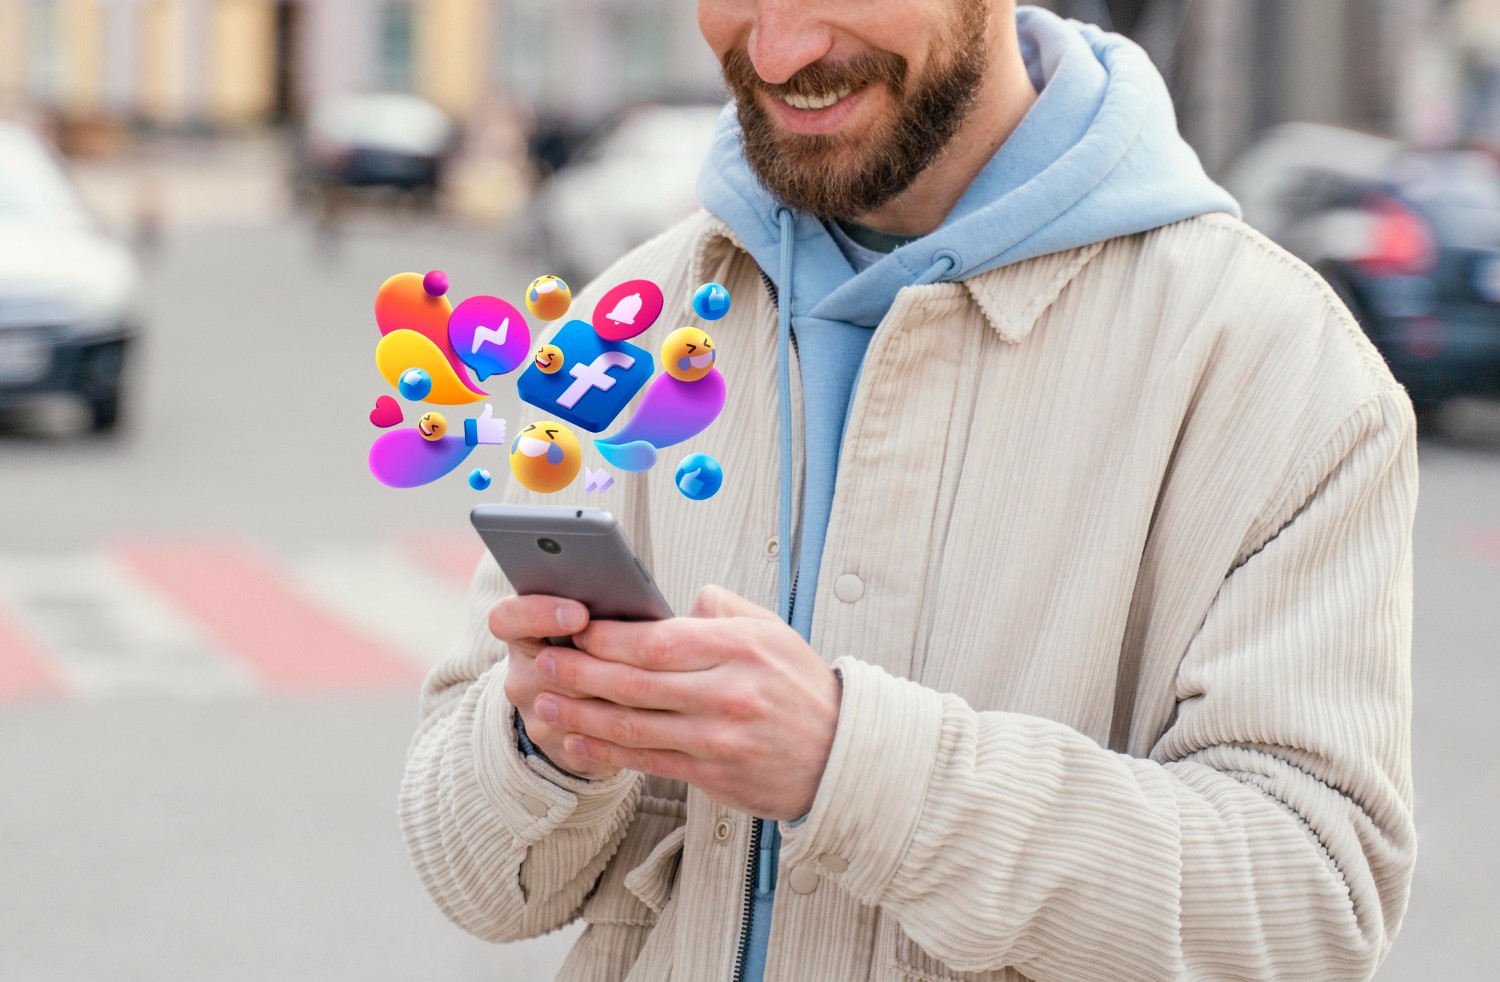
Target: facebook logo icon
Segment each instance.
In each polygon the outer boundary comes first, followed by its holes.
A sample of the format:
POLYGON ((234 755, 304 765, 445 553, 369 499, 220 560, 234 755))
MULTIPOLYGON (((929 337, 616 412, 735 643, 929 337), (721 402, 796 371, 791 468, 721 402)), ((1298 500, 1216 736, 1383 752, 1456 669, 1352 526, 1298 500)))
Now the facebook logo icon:
POLYGON ((653 375, 654 363, 650 352, 627 342, 602 340, 588 322, 575 320, 568 323, 549 341, 563 351, 563 369, 549 374, 542 372, 533 360, 516 384, 522 400, 585 430, 597 433, 609 426, 629 401, 653 375))

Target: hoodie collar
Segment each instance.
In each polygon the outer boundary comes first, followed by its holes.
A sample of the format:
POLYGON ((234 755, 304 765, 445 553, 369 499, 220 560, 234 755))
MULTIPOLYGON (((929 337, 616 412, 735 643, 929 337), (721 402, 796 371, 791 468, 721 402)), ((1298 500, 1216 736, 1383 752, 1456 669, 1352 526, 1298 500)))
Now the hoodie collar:
MULTIPOLYGON (((1104 243, 1097 242, 1077 248, 1049 254, 973 275, 956 284, 934 284, 920 289, 966 292, 1001 339, 1008 343, 1019 343, 1029 335, 1037 322, 1068 286, 1103 249, 1104 243)), ((703 223, 691 249, 690 282, 723 281, 728 264, 741 260, 754 262, 744 244, 728 224, 711 214, 703 214, 703 223)))

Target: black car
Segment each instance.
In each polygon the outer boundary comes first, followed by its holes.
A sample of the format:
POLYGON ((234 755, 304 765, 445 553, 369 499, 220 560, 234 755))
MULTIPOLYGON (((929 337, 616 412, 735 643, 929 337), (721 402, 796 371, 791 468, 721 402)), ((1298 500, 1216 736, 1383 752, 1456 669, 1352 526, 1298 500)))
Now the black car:
POLYGON ((431 197, 440 189, 446 164, 456 145, 456 129, 450 118, 429 101, 404 93, 337 94, 323 99, 310 111, 299 149, 298 183, 303 193, 342 188, 388 188, 431 197))
POLYGON ((1458 396, 1500 397, 1500 170, 1489 155, 1465 150, 1417 151, 1382 138, 1300 123, 1274 132, 1248 155, 1229 183, 1244 203, 1247 219, 1318 270, 1347 304, 1425 418, 1444 400, 1458 396))
POLYGON ((53 152, 36 135, 18 126, 0 123, 0 407, 16 407, 59 393, 74 396, 88 408, 94 430, 114 430, 119 418, 123 365, 135 331, 139 271, 128 249, 104 233, 78 198, 53 152))

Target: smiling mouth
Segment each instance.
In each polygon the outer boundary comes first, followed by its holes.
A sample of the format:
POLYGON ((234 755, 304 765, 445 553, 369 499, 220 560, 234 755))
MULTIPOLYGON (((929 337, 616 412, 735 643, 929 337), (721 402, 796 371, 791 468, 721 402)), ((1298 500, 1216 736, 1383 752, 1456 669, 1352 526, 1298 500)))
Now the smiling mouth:
POLYGON ((538 355, 536 358, 536 363, 542 367, 550 367, 552 360, 550 355, 538 355))
POLYGON ((855 92, 853 88, 845 87, 833 92, 815 96, 805 95, 793 95, 775 96, 778 100, 795 109, 803 111, 815 111, 829 108, 855 92))
POLYGON ((715 361, 715 352, 711 351, 703 355, 690 358, 689 360, 692 367, 701 369, 710 366, 715 361))
POLYGON ((542 440, 530 437, 520 437, 516 449, 525 456, 532 457, 540 457, 548 453, 549 443, 542 440))

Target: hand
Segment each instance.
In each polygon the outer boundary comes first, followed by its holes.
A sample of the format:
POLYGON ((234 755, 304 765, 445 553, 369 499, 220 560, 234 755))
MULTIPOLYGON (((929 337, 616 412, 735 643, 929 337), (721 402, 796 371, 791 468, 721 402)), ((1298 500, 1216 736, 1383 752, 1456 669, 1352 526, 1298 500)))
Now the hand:
POLYGON ((836 675, 793 629, 766 610, 722 588, 706 587, 699 593, 689 617, 651 623, 596 621, 573 637, 580 650, 545 647, 534 663, 544 680, 534 704, 535 713, 565 735, 561 743, 569 759, 614 768, 629 768, 692 784, 722 804, 768 819, 791 820, 808 813, 826 766, 838 721, 841 691, 836 675))
MULTIPOLYGON (((538 717, 532 709, 545 681, 537 675, 535 660, 545 646, 547 637, 564 637, 587 626, 589 617, 586 607, 574 601, 539 595, 506 597, 492 608, 489 617, 489 628, 492 634, 507 645, 509 656, 504 691, 509 702, 521 715, 529 740, 557 766, 578 777, 597 780, 611 776, 620 769, 569 753, 563 745, 565 733, 538 717)), ((584 700, 588 697, 574 690, 564 690, 554 683, 546 683, 548 690, 584 700)))
POLYGON ((503 418, 497 419, 493 417, 494 410, 492 404, 485 404, 481 417, 464 420, 465 443, 469 446, 484 445, 504 445, 506 441, 506 424, 503 418))

